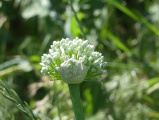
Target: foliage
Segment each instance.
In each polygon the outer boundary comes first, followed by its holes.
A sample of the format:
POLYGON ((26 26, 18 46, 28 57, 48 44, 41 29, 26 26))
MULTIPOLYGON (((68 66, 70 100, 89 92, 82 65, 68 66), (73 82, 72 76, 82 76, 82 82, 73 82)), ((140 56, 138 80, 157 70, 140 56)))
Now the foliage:
POLYGON ((14 103, 14 104, 24 116, 24 118, 28 120, 33 119, 34 120, 38 120, 38 119, 34 114, 31 109, 29 105, 25 102, 25 106, 15 91, 6 87, 2 81, 0 81, 0 87, 1 85, 0 90, 0 92, 3 96, 9 100, 14 103))
POLYGON ((61 81, 50 81, 48 77, 41 75, 40 70, 40 56, 48 50, 53 41, 57 41, 67 37, 71 39, 76 37, 89 39, 87 40, 96 46, 96 51, 101 52, 107 62, 107 74, 102 76, 104 82, 87 81, 83 82, 80 87, 81 91, 81 97, 83 102, 85 117, 89 120, 155 120, 159 119, 159 105, 158 101, 159 85, 159 53, 158 55, 159 47, 159 17, 158 12, 159 8, 159 4, 158 0, 101 0, 76 0, 72 1, 62 0, 2 0, 0 3, 0 77, 6 85, 0 83, 0 90, 2 94, 0 97, 0 118, 4 120, 8 119, 13 120, 21 120, 25 119, 25 113, 22 113, 16 105, 20 102, 26 107, 21 108, 26 111, 26 114, 32 115, 28 108, 30 106, 34 115, 46 120, 52 119, 57 120, 60 115, 62 120, 69 120, 74 119, 73 110, 71 103, 67 85, 61 81), (6 90, 12 88, 17 92, 10 93, 5 90, 5 94, 8 98, 7 101, 3 94, 4 86, 8 86, 6 90), (25 105, 23 101, 26 101, 29 105, 25 105), (20 96, 21 100, 17 102, 20 96), (18 99, 16 93, 19 95, 18 99))

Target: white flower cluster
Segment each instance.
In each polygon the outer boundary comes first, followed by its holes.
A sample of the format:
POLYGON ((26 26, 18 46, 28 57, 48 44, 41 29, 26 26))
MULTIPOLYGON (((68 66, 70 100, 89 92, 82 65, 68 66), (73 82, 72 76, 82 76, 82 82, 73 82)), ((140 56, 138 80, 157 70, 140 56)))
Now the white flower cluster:
MULTIPOLYGON (((94 52, 94 46, 89 44, 88 41, 89 40, 82 41, 81 39, 77 38, 71 40, 68 38, 64 39, 60 40, 62 41, 54 41, 53 44, 49 50, 49 54, 43 54, 42 59, 40 64, 42 68, 41 73, 47 75, 48 75, 57 79, 61 79, 65 81, 66 83, 70 84, 74 84, 82 82, 84 79, 93 78, 97 76, 99 76, 107 72, 106 71, 104 68, 106 66, 106 62, 103 62, 104 58, 99 52, 94 52)), ((101 80, 101 78, 98 78, 98 80, 101 80)))

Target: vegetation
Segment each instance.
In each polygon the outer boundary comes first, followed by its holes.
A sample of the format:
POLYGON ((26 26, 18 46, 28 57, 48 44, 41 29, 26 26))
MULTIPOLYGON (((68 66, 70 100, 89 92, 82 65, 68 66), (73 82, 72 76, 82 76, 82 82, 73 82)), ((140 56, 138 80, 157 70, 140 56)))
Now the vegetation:
POLYGON ((74 120, 74 114, 67 84, 59 80, 51 81, 49 77, 45 76, 40 73, 41 68, 39 64, 43 53, 47 53, 53 41, 58 41, 62 38, 68 38, 73 39, 77 37, 87 40, 96 47, 96 51, 101 52, 107 64, 106 68, 108 72, 102 76, 103 82, 91 81, 85 81, 80 84, 80 88, 82 103, 86 120, 159 120, 159 65, 159 17, 158 13, 159 9, 159 0, 99 0, 76 0, 72 1, 64 0, 2 0, 0 3, 0 79, 2 80, 0 83, 0 116, 1 120, 33 120, 39 119, 44 120, 58 120, 59 118, 62 120, 74 120))

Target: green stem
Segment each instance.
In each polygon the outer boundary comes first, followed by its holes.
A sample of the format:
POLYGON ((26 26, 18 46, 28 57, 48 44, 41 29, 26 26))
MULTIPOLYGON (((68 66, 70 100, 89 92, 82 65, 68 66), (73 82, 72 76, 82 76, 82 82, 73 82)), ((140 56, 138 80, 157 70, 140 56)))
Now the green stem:
POLYGON ((105 90, 108 102, 109 106, 110 104, 110 109, 112 116, 114 120, 117 120, 116 112, 115 112, 113 103, 111 102, 109 97, 110 97, 109 93, 107 91, 106 86, 105 88, 103 82, 102 85, 102 89, 105 90))
POLYGON ((75 115, 76 119, 77 120, 85 120, 82 106, 80 96, 79 84, 68 84, 71 98, 72 102, 75 115))
POLYGON ((69 0, 68 2, 70 5, 73 12, 74 12, 75 18, 79 26, 81 32, 84 39, 86 39, 86 36, 85 36, 83 28, 77 16, 75 9, 74 9, 72 4, 72 0, 69 0))
POLYGON ((57 92, 56 89, 56 82, 54 82, 54 88, 55 100, 56 105, 58 110, 58 114, 59 120, 63 120, 61 118, 61 114, 59 105, 57 92))

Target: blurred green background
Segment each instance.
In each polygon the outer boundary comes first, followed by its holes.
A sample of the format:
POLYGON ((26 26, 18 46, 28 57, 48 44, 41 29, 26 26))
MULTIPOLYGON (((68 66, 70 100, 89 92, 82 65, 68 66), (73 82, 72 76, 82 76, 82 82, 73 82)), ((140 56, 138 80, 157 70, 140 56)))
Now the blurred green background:
MULTIPOLYGON (((87 40, 92 44, 96 46, 96 50, 102 53, 107 63, 107 74, 102 76, 103 80, 102 83, 98 82, 83 82, 81 85, 81 94, 86 120, 159 120, 159 0, 74 0, 72 4, 77 14, 79 20, 83 28, 87 40)), ((67 37, 71 39, 78 37, 84 39, 84 37, 81 33, 80 28, 73 12, 67 0, 0 0, 0 79, 10 88, 14 89, 20 97, 22 101, 26 101, 31 107, 35 115, 37 115, 43 120, 58 120, 57 99, 60 107, 62 120, 75 120, 67 84, 61 81, 52 81, 46 76, 41 75, 39 62, 43 53, 47 53, 49 48, 53 41, 57 41, 67 37)), ((15 106, 8 100, 1 95, 0 96, 0 120, 24 120, 23 116, 15 106)))

